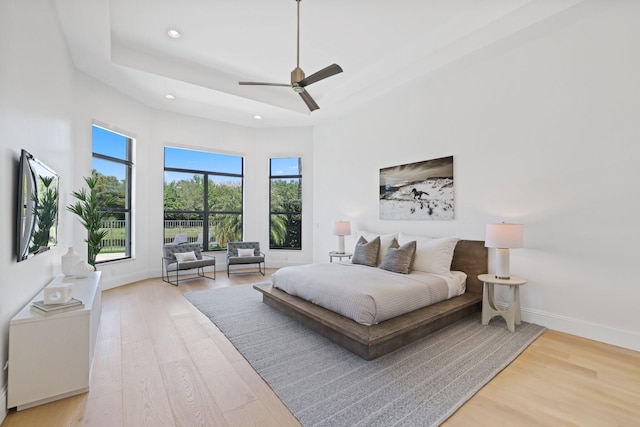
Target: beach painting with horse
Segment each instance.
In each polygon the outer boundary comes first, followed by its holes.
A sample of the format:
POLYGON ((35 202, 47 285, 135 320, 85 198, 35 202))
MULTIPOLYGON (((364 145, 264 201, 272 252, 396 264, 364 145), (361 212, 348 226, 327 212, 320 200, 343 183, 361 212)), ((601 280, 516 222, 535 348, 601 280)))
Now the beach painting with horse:
POLYGON ((454 191, 453 156, 412 163, 380 169, 379 198, 380 219, 387 220, 454 220, 454 191))

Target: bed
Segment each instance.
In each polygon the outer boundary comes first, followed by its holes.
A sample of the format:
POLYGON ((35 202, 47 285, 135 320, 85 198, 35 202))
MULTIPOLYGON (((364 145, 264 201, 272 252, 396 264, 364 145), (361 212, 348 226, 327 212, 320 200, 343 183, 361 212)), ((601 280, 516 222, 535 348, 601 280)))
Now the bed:
POLYGON ((482 241, 460 240, 455 247, 451 267, 451 271, 460 271, 466 274, 466 291, 462 294, 425 307, 372 324, 366 325, 276 288, 270 283, 255 285, 255 289, 263 294, 263 302, 286 314, 315 331, 365 359, 371 360, 398 349, 481 309, 482 293, 482 283, 476 278, 487 271, 487 249, 482 241))

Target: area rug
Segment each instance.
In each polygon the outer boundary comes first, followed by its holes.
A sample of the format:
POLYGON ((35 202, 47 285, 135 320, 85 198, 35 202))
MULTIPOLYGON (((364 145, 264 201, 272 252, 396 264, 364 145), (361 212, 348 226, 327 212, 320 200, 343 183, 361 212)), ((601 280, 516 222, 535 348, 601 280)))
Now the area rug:
POLYGON ((473 315, 392 353, 371 361, 364 360, 263 303, 261 294, 248 284, 223 288, 185 293, 185 297, 217 326, 269 385, 303 426, 435 426, 442 423, 516 357, 546 329, 540 326, 523 322, 514 333, 509 332, 501 319, 494 319, 488 326, 481 326, 480 315, 473 315))

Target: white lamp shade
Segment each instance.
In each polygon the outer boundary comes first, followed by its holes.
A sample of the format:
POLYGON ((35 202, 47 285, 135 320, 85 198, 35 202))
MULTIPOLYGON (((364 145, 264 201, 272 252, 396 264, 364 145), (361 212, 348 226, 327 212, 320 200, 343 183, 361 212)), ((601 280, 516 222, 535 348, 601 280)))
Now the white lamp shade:
POLYGON ((335 221, 333 225, 333 234, 339 236, 351 235, 350 221, 335 221))
POLYGON ((494 248, 519 248, 523 247, 523 224, 515 224, 502 223, 498 224, 486 224, 485 247, 494 248))

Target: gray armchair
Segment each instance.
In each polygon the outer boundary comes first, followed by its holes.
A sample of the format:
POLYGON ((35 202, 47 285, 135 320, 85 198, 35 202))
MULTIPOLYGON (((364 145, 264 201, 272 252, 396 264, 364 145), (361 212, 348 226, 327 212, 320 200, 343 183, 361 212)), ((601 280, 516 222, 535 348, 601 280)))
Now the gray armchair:
POLYGON ((197 269, 198 276, 209 278, 215 280, 216 271, 215 262, 215 258, 201 254, 200 245, 195 243, 183 243, 181 244, 168 244, 163 246, 162 271, 162 280, 177 286, 179 283, 179 273, 188 270, 197 269), (205 275, 204 267, 213 267, 213 277, 205 275), (182 258, 188 258, 192 251, 195 259, 179 259, 182 258), (175 281, 170 280, 170 273, 175 273, 175 281))
POLYGON ((260 251, 260 246, 259 242, 228 242, 227 247, 227 268, 228 276, 230 276, 230 266, 235 265, 258 264, 258 270, 264 277, 265 273, 265 254, 260 251), (249 255, 240 254, 238 250, 239 248, 242 252, 252 248, 253 253, 249 255))

